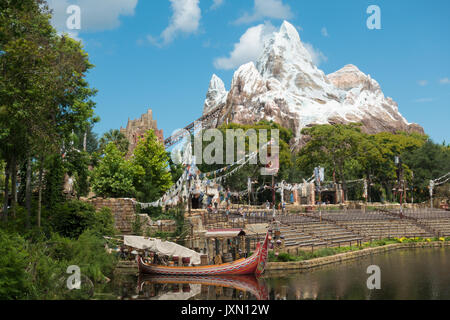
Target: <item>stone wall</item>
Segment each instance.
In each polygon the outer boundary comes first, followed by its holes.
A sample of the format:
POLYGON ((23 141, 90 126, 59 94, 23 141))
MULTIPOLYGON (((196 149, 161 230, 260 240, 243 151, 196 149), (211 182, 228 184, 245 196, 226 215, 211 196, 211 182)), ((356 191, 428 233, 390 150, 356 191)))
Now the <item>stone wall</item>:
POLYGON ((135 220, 135 208, 132 199, 114 198, 95 198, 91 199, 80 199, 93 205, 97 211, 101 209, 101 208, 106 207, 110 208, 113 214, 116 228, 120 233, 124 234, 128 234, 132 233, 132 225, 135 220))

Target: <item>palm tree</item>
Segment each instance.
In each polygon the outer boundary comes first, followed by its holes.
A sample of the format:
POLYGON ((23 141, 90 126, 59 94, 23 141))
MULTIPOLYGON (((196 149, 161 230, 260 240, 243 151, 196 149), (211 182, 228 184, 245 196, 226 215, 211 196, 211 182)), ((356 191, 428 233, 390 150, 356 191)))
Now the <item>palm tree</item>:
POLYGON ((129 146, 129 142, 124 134, 120 132, 120 130, 115 129, 111 129, 111 130, 107 132, 103 135, 99 141, 100 143, 100 149, 104 151, 104 149, 108 143, 113 142, 119 150, 123 153, 127 153, 128 151, 129 146))

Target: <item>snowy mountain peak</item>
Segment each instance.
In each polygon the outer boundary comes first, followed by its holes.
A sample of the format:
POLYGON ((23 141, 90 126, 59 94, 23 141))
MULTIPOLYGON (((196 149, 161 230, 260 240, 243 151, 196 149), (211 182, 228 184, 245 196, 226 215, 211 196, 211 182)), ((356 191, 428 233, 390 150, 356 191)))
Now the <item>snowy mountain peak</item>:
POLYGON ((347 91, 357 88, 363 89, 370 90, 374 92, 379 91, 381 94, 381 89, 377 81, 371 78, 371 76, 365 74, 358 69, 355 65, 350 64, 345 66, 339 70, 327 76, 330 81, 338 88, 347 91))
POLYGON ((262 53, 256 63, 250 62, 239 67, 233 76, 230 92, 226 91, 223 82, 214 74, 206 97, 204 114, 219 106, 223 107, 218 124, 224 121, 231 121, 244 124, 250 124, 263 119, 277 122, 293 131, 296 147, 302 144, 301 128, 315 124, 360 122, 365 132, 372 133, 387 131, 413 131, 423 133, 423 129, 417 125, 408 123, 398 110, 398 105, 390 98, 385 97, 378 82, 358 69, 355 65, 349 64, 328 76, 314 65, 310 54, 300 39, 299 33, 293 25, 285 20, 279 30, 267 37, 264 43, 262 53))
POLYGON ((211 90, 215 90, 221 92, 226 92, 225 86, 224 83, 221 78, 220 78, 215 74, 214 73, 210 81, 209 89, 211 90))
POLYGON ((284 21, 281 26, 279 32, 279 34, 289 41, 295 43, 301 42, 299 34, 296 29, 293 25, 286 21, 284 21))
POLYGON ((265 82, 259 72, 256 68, 253 62, 249 62, 249 63, 242 65, 234 74, 231 87, 231 92, 234 88, 238 90, 241 95, 243 93, 248 95, 251 94, 255 94, 265 92, 266 88, 265 82))
POLYGON ((210 81, 209 87, 204 105, 204 114, 208 113, 221 104, 225 104, 228 93, 225 88, 224 82, 216 75, 214 73, 210 81))
POLYGON ((319 99, 324 99, 329 96, 336 96, 337 92, 331 84, 323 72, 314 65, 310 54, 301 41, 298 33, 295 27, 286 21, 282 25, 278 32, 273 33, 265 42, 263 52, 257 63, 257 68, 263 77, 268 80, 272 78, 278 80, 283 88, 292 92, 300 96, 307 96, 319 99))

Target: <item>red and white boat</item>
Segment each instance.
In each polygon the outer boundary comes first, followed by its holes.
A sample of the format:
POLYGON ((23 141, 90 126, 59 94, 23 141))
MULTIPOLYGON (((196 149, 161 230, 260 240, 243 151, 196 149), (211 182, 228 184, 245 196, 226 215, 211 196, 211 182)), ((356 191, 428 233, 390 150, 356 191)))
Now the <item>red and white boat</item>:
POLYGON ((268 253, 268 240, 269 234, 267 233, 263 244, 258 243, 257 248, 254 254, 248 258, 244 258, 233 262, 216 265, 198 266, 190 266, 186 267, 180 266, 165 266, 146 263, 141 256, 137 257, 139 272, 145 274, 175 275, 192 276, 228 275, 246 275, 253 274, 257 276, 261 275, 264 271, 268 253))

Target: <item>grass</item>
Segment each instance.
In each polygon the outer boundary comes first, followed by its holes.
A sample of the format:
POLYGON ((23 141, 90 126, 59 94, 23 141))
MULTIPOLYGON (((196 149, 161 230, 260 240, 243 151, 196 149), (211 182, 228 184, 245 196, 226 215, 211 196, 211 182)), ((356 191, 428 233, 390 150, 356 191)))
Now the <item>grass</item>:
POLYGON ((299 251, 299 255, 293 255, 286 253, 279 253, 277 257, 274 252, 270 250, 268 257, 270 262, 282 262, 303 261, 323 257, 331 256, 342 253, 362 250, 368 248, 378 247, 387 245, 392 244, 401 243, 424 242, 450 241, 450 237, 444 238, 420 238, 398 238, 378 240, 373 241, 364 243, 360 246, 349 246, 333 248, 324 248, 313 251, 315 252, 305 251, 299 251))

